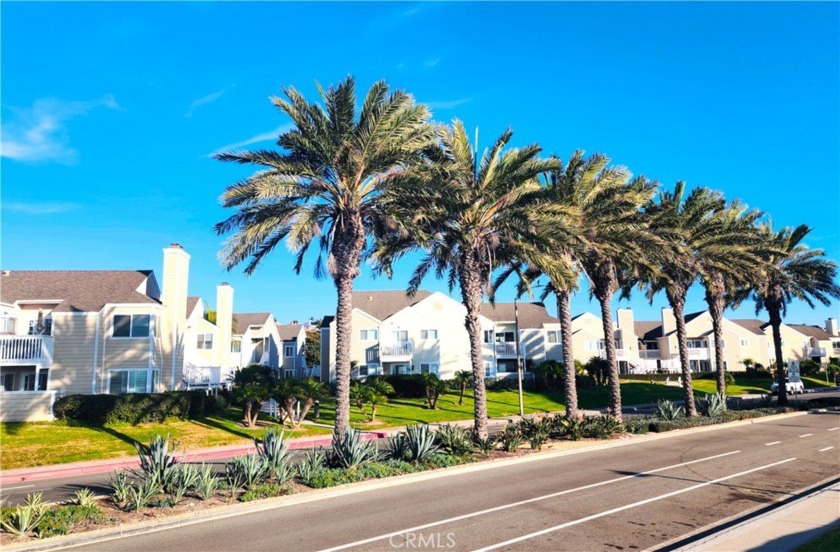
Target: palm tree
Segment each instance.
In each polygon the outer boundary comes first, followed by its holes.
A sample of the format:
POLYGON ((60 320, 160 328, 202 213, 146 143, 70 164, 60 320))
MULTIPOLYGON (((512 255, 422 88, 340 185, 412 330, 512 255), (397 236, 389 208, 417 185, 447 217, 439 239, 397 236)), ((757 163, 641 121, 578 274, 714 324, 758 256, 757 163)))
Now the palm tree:
POLYGON ((301 422, 305 419, 308 413, 315 402, 320 400, 328 395, 329 387, 326 382, 322 382, 312 377, 310 377, 301 381, 298 385, 299 395, 304 398, 304 404, 301 410, 297 425, 299 427, 301 422))
POLYGON ((426 107, 415 103, 412 96, 400 90, 390 92, 387 83, 379 81, 371 87, 357 113, 354 78, 348 77, 337 86, 320 91, 323 106, 306 100, 294 87, 283 88, 286 98, 272 98, 274 105, 291 118, 295 127, 280 134, 277 143, 281 150, 234 151, 217 155, 218 160, 258 166, 259 172, 228 187, 222 196, 223 206, 238 211, 215 227, 217 234, 231 234, 220 254, 228 270, 247 260, 245 272, 251 275, 265 257, 284 239, 296 255, 295 272, 300 272, 306 253, 314 242, 320 250, 315 267, 315 277, 331 276, 337 291, 336 328, 336 369, 337 391, 335 428, 340 435, 349 424, 350 345, 353 281, 358 276, 371 240, 394 223, 391 213, 385 208, 392 178, 410 171, 410 167, 422 158, 423 150, 437 138, 437 128, 428 123, 429 113, 426 107))
POLYGON ((726 392, 725 369, 723 357, 723 310, 732 303, 731 293, 740 286, 747 285, 756 273, 754 269, 760 262, 760 241, 755 230, 755 224, 764 214, 758 210, 749 210, 736 199, 723 211, 719 213, 720 225, 720 241, 709 248, 699 248, 695 251, 700 267, 700 281, 705 291, 705 298, 712 319, 717 392, 722 395, 726 392))
POLYGON ((371 405, 371 416, 370 421, 375 423, 375 419, 378 405, 383 404, 388 402, 388 396, 394 394, 394 389, 390 383, 380 379, 376 378, 369 380, 363 384, 363 396, 365 401, 371 405))
POLYGON ((726 202, 721 193, 702 187, 697 187, 687 194, 684 181, 676 182, 674 192, 660 191, 658 201, 650 203, 647 209, 651 229, 666 240, 669 254, 662 257, 658 266, 652 267, 641 279, 648 289, 647 294, 651 301, 656 293, 664 291, 673 312, 675 320, 686 415, 697 416, 692 384, 684 310, 688 290, 700 276, 703 264, 710 270, 723 266, 725 262, 731 261, 733 251, 737 248, 742 237, 724 223, 726 202))
POLYGON ((376 256, 382 270, 390 274, 391 262, 416 247, 426 251, 410 280, 408 292, 414 293, 430 270, 440 277, 447 275, 450 290, 458 283, 466 311, 465 326, 469 336, 475 400, 475 432, 481 439, 487 436, 487 410, 480 325, 479 320, 482 298, 489 287, 492 270, 514 257, 525 258, 529 251, 547 250, 548 244, 535 226, 535 221, 546 212, 531 208, 539 201, 539 176, 557 166, 555 161, 539 159, 541 148, 535 144, 519 149, 505 149, 513 134, 508 130, 480 157, 474 151, 463 124, 455 120, 434 151, 430 151, 425 170, 400 180, 405 192, 398 206, 406 214, 398 219, 411 222, 396 229, 377 251, 376 256))
POLYGON ((776 376, 778 384, 778 405, 788 404, 785 386, 785 364, 783 356, 780 329, 787 306, 794 299, 804 301, 813 309, 815 300, 825 305, 829 305, 832 298, 840 298, 840 286, 836 285, 837 269, 836 263, 825 258, 823 250, 810 248, 802 242, 812 229, 803 224, 795 228, 786 227, 775 233, 769 224, 762 224, 759 228, 760 235, 767 245, 763 258, 759 280, 751 289, 756 305, 756 313, 763 308, 767 311, 772 329, 776 361, 776 376))
POLYGON ((458 404, 461 405, 463 404, 463 400, 464 394, 466 389, 472 382, 473 375, 471 371, 467 370, 460 370, 455 372, 454 377, 454 381, 459 387, 460 392, 458 404))
POLYGON ((427 402, 430 409, 435 410, 439 397, 447 392, 447 384, 434 373, 427 373, 422 375, 427 402))

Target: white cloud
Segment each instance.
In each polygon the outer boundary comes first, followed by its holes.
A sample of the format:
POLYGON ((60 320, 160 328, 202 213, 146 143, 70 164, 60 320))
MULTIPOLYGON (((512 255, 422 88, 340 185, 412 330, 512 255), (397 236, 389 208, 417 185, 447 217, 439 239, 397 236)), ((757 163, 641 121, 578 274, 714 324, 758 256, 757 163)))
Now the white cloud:
POLYGON ((453 100, 445 101, 438 101, 426 102, 426 105, 431 109, 440 109, 442 110, 451 109, 470 102, 474 99, 469 97, 467 98, 462 98, 453 100))
POLYGON ((39 203, 33 202, 4 202, 2 206, 4 210, 32 215, 41 215, 65 213, 78 209, 79 205, 74 203, 64 202, 43 202, 39 203))
POLYGON ((70 146, 66 124, 70 119, 83 115, 96 108, 103 108, 119 110, 120 108, 113 96, 109 94, 95 100, 87 101, 66 101, 53 98, 36 99, 31 108, 8 108, 14 114, 10 119, 6 118, 2 125, 2 140, 0 140, 0 157, 29 162, 48 162, 53 161, 72 165, 78 159, 78 152, 70 146))
POLYGON ((271 140, 272 141, 276 141, 280 134, 292 128, 292 125, 286 124, 269 131, 257 134, 251 137, 241 141, 232 143, 218 148, 209 155, 212 156, 218 153, 227 152, 240 149, 250 145, 271 140))
POLYGON ((219 99, 231 87, 227 87, 199 98, 193 101, 185 115, 186 118, 192 117, 193 113, 197 108, 211 103, 219 99))

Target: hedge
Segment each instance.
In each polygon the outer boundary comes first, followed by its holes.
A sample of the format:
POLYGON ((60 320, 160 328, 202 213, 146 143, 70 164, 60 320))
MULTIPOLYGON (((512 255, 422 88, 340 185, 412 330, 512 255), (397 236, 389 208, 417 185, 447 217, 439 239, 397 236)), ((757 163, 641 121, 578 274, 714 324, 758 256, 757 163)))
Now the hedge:
POLYGON ((370 376, 370 379, 378 379, 389 383, 394 389, 396 397, 405 398, 421 398, 425 397, 425 383, 422 374, 400 374, 398 375, 382 375, 370 376))
POLYGON ((170 418, 185 419, 198 419, 210 414, 218 413, 222 408, 221 402, 202 390, 169 392, 157 394, 85 395, 68 395, 57 400, 52 410, 57 419, 83 423, 100 424, 125 423, 133 425, 144 423, 163 422, 170 418))

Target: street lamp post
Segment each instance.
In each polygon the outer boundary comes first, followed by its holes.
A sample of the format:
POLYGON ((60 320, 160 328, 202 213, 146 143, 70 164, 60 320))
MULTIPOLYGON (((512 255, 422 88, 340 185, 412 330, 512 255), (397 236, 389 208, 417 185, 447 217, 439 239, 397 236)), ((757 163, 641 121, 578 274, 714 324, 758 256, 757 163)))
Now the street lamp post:
POLYGON ((517 362, 518 388, 519 410, 519 415, 524 417, 523 390, 523 366, 520 351, 520 338, 518 312, 518 298, 514 298, 515 329, 515 347, 517 362))

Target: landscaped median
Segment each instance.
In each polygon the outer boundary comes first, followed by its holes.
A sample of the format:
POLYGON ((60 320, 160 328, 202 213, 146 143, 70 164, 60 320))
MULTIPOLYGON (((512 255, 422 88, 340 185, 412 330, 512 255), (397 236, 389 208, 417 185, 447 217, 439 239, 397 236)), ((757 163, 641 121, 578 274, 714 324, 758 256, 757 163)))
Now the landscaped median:
MULTIPOLYGON (((528 456, 538 459, 536 452, 547 447, 557 455, 557 449, 597 446, 601 440, 612 439, 606 446, 619 446, 637 439, 658 438, 662 436, 643 437, 624 433, 625 427, 607 414, 573 421, 561 415, 528 417, 506 427, 496 436, 488 439, 476 439, 467 429, 446 425, 433 432, 427 425, 415 425, 391 436, 387 447, 380 451, 375 441, 364 441, 358 432, 349 427, 342 438, 333 438, 331 449, 311 449, 294 463, 284 434, 269 429, 250 453, 234 458, 220 474, 207 465, 179 463, 169 441, 161 437, 138 449, 140 468, 132 471, 118 470, 111 475, 111 495, 95 502, 83 490, 72 505, 44 506, 37 495, 30 496, 24 506, 3 509, 0 542, 4 547, 16 542, 27 543, 27 549, 36 546, 36 539, 130 524, 151 518, 167 523, 167 518, 188 512, 190 521, 203 510, 211 517, 215 508, 371 480, 382 480, 400 476, 394 482, 413 480, 423 472, 440 473, 442 469, 471 463, 475 467, 499 465, 489 462, 528 456)), ((706 418, 705 424, 785 413, 786 409, 762 409, 751 411, 735 411, 706 418)))

